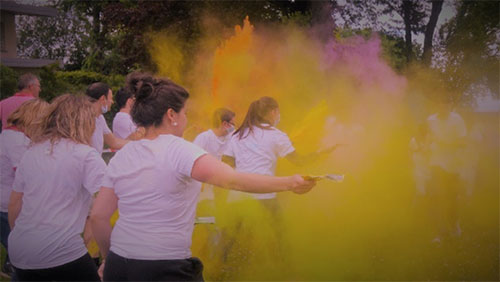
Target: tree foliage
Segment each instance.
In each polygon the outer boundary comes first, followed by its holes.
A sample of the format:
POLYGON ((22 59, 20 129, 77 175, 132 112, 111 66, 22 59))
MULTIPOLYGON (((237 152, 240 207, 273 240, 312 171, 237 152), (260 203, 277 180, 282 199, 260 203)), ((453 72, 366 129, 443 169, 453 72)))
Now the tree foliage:
MULTIPOLYGON (((18 41, 17 48, 19 57, 40 58, 59 60, 64 63, 66 70, 81 69, 84 60, 88 55, 88 36, 86 32, 87 25, 86 21, 82 21, 72 9, 65 11, 60 8, 57 17, 40 17, 20 15, 16 16, 16 22, 18 41)), ((54 1, 51 5, 57 5, 54 1)))
MULTIPOLYGON (((440 36, 445 52, 444 78, 453 93, 463 93, 467 94, 468 90, 480 84, 486 85, 492 94, 499 97, 499 81, 500 73, 498 65, 498 61, 500 58, 499 18, 500 2, 494 1, 462 1, 457 4, 457 14, 447 24, 443 25, 440 31, 440 36)), ((471 98, 470 95, 461 95, 462 98, 471 98)))

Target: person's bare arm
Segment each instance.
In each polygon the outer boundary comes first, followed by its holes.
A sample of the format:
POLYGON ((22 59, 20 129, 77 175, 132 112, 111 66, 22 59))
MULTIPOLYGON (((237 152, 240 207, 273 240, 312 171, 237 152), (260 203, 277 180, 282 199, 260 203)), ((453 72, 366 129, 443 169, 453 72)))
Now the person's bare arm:
POLYGON ((122 148, 125 144, 129 142, 129 140, 123 139, 117 137, 112 133, 107 133, 109 134, 104 134, 104 143, 110 147, 111 149, 118 150, 122 148))
POLYGON ((110 245, 110 238, 112 229, 110 219, 113 214, 117 208, 118 199, 113 189, 105 187, 101 187, 93 206, 90 217, 90 222, 94 237, 99 247, 102 257, 105 259, 109 251, 110 245))
POLYGON ((191 177, 196 180, 201 182, 205 182, 219 187, 254 193, 263 193, 287 191, 292 191, 299 194, 305 193, 312 189, 316 181, 309 181, 305 180, 299 175, 283 177, 279 177, 255 174, 237 172, 228 165, 218 160, 213 156, 206 154, 197 159, 193 166, 191 177))

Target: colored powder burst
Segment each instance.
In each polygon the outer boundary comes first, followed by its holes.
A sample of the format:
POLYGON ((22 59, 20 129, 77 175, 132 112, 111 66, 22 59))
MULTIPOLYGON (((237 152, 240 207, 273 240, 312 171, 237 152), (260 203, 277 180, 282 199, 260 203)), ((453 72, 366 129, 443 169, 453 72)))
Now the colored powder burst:
POLYGON ((473 194, 459 198, 459 213, 462 235, 437 244, 431 242, 438 229, 433 223, 432 207, 453 203, 453 198, 435 202, 417 194, 412 154, 408 145, 418 128, 433 111, 432 104, 426 97, 443 94, 444 90, 425 70, 415 67, 412 75, 406 78, 395 73, 380 56, 381 48, 380 39, 375 35, 368 39, 353 37, 340 42, 333 39, 325 44, 314 38, 304 29, 291 26, 254 28, 246 18, 242 27, 236 26, 234 35, 215 47, 210 39, 203 40, 192 68, 186 72, 180 72, 183 58, 181 42, 161 39, 154 41, 151 50, 162 74, 184 83, 192 96, 189 106, 190 127, 184 138, 191 140, 196 134, 210 126, 211 111, 224 105, 237 113, 236 121, 241 122, 250 103, 262 96, 271 96, 279 101, 282 121, 278 127, 289 135, 298 152, 309 153, 340 143, 347 144, 328 156, 302 166, 296 166, 283 159, 278 162, 276 175, 340 173, 347 176, 343 183, 319 182, 316 188, 306 195, 278 194, 280 214, 276 219, 259 203, 251 200, 225 204, 223 190, 218 189, 216 203, 199 203, 199 215, 216 215, 217 225, 197 225, 193 238, 193 255, 201 258, 205 265, 205 280, 498 280, 499 267, 498 222, 498 114, 491 116, 462 112, 470 128, 480 125, 484 136, 476 140, 463 163, 474 163, 472 155, 479 156, 469 171, 478 171, 472 182, 473 194))

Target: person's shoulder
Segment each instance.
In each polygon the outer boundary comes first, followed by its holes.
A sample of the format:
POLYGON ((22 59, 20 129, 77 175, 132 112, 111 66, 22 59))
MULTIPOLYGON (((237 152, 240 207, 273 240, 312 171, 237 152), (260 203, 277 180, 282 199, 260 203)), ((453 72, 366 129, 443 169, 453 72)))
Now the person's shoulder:
POLYGON ((131 115, 127 113, 121 112, 117 112, 115 116, 115 119, 131 119, 131 115))
POLYGON ((288 134, 273 126, 272 126, 269 131, 272 135, 279 137, 288 137, 288 134))
POLYGON ((208 137, 212 134, 212 130, 211 129, 207 129, 209 130, 204 131, 197 135, 197 139, 199 137, 204 138, 208 137))
POLYGON ((1 100, 0 102, 3 102, 13 100, 18 98, 21 96, 18 96, 19 92, 14 93, 12 96, 10 96, 1 100))
POLYGON ((96 117, 96 122, 100 122, 98 123, 102 122, 105 122, 105 118, 104 118, 103 114, 98 114, 100 115, 96 117))
POLYGON ((16 137, 20 138, 22 136, 27 136, 22 132, 20 131, 7 128, 5 130, 4 128, 0 134, 0 136, 5 136, 2 138, 9 137, 16 137))

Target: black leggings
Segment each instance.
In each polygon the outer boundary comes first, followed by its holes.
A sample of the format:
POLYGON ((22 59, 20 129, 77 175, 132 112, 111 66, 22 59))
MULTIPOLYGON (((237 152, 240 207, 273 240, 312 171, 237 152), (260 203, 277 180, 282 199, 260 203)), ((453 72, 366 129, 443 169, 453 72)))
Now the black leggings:
POLYGON ((15 268, 16 274, 20 282, 21 281, 101 281, 97 273, 97 268, 94 262, 91 258, 88 253, 78 259, 73 261, 56 267, 43 269, 23 269, 15 268))
POLYGON ((128 259, 120 256, 110 251, 107 256, 106 261, 103 280, 106 281, 203 281, 203 267, 202 263, 198 258, 194 258, 173 260, 146 260, 128 259))

